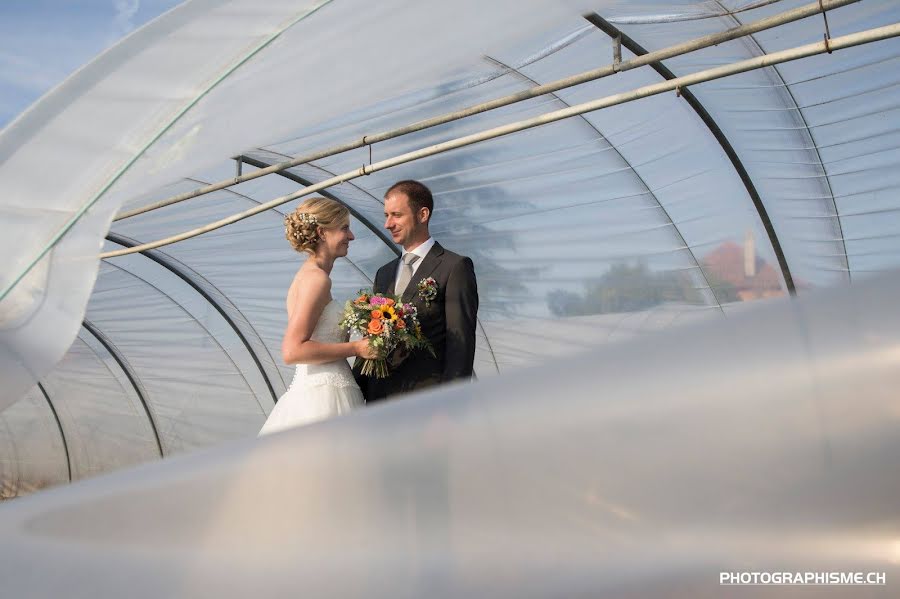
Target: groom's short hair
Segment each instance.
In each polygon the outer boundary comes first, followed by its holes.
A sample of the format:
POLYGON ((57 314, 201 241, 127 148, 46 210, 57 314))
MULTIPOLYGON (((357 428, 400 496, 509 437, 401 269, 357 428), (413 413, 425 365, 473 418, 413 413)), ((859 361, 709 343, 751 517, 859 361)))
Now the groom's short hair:
POLYGON ((434 209, 434 203, 432 193, 429 188, 419 181, 411 180, 404 180, 396 183, 389 188, 385 194, 385 198, 395 192, 403 193, 407 196, 411 208, 414 214, 423 207, 428 208, 429 212, 429 222, 434 209))

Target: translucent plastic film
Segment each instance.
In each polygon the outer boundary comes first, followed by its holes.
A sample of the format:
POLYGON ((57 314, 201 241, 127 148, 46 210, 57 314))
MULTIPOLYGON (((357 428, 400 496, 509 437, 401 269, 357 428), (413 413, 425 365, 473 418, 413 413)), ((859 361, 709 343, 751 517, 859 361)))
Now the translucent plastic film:
POLYGON ((486 9, 483 3, 469 0, 463 4, 387 2, 375 7, 360 3, 271 1, 260 11, 258 3, 247 0, 194 0, 181 5, 122 41, 58 88, 5 131, 0 141, 0 175, 5 193, 0 208, 4 228, 0 246, 7 263, 0 275, 0 291, 4 292, 0 325, 0 365, 5 384, 0 401, 8 406, 59 360, 72 340, 97 273, 96 254, 114 211, 125 201, 227 158, 284 137, 286 128, 311 127, 403 91, 419 89, 429 81, 454 78, 483 52, 459 39, 489 40, 495 49, 532 37, 539 31, 577 18, 587 1, 548 2, 503 0, 486 9), (505 27, 510 10, 520 14, 515 27, 505 27), (423 28, 417 24, 441 19, 441 28, 423 28), (421 45, 417 53, 406 52, 409 43, 421 45), (55 342, 34 343, 32 339, 50 339, 58 331, 55 342), (48 164, 53 164, 53 177, 44 176, 48 164))
MULTIPOLYGON (((797 7, 810 1, 509 0, 317 1, 190 0, 126 39, 36 105, 0 136, 0 290, 44 247, 52 248, 0 303, 0 417, 9 417, 1 485, 28 490, 254 435, 293 375, 281 358, 286 291, 303 258, 284 241, 283 218, 300 200, 152 252, 98 261, 97 253, 145 243, 208 224, 369 163, 570 106, 822 39, 824 20, 820 15, 672 59, 400 137, 324 157, 272 175, 119 221, 112 216, 273 164, 511 94, 613 62, 615 37, 595 23, 603 18, 631 40, 621 50, 623 60, 797 7), (101 357, 69 363, 84 347, 72 344, 86 316, 120 355, 114 360, 92 335, 81 336, 101 357), (86 207, 78 223, 54 245, 53 235, 86 207), (2 411, 27 394, 24 411, 2 411)), ((898 39, 890 39, 697 85, 586 114, 359 177, 323 191, 351 208, 356 239, 332 272, 334 299, 345 301, 400 251, 384 233, 383 193, 400 178, 422 179, 436 194, 431 233, 445 248, 473 258, 480 293, 475 370, 478 378, 512 376, 559 356, 583 356, 594 347, 653 331, 736 315, 758 304, 858 282, 900 266, 898 39)), ((867 0, 830 11, 831 34, 837 36, 900 21, 900 4, 892 0, 867 0)))
MULTIPOLYGON (((900 281, 896 273, 885 280, 778 305, 545 364, 510 376, 413 396, 261 440, 245 441, 16 500, 0 506, 0 572, 5 590, 15 597, 176 597, 217 596, 421 597, 425 596, 586 597, 607 596, 674 597, 721 596, 720 571, 884 571, 889 585, 899 574, 897 555, 900 478, 896 465, 900 411, 895 391, 900 381, 900 328, 893 309, 900 297, 900 281)), ((746 587, 746 596, 796 596, 792 587, 746 587)), ((846 588, 822 589, 827 596, 845 596, 846 588)), ((888 597, 888 586, 860 589, 888 597)))

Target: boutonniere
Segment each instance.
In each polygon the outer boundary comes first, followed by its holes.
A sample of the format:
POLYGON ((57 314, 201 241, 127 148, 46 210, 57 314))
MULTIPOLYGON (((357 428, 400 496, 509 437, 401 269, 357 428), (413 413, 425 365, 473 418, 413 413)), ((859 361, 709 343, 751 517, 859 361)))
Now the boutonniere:
POLYGON ((424 300, 426 307, 429 307, 432 301, 436 299, 438 292, 438 285, 434 278, 430 277, 420 280, 417 286, 418 290, 418 296, 424 300))

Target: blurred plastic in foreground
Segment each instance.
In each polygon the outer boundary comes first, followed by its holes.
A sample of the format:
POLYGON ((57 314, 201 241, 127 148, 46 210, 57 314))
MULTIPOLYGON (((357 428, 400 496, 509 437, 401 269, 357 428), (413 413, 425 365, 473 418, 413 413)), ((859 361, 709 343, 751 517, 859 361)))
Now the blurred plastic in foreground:
POLYGON ((4 596, 15 597, 371 597, 806 597, 811 589, 789 586, 719 587, 720 572, 884 571, 886 585, 816 587, 817 596, 895 596, 900 579, 900 415, 900 324, 896 317, 900 280, 896 274, 843 291, 831 289, 797 301, 779 301, 728 319, 671 331, 470 385, 446 388, 262 440, 236 443, 43 492, 0 505, 0 576, 4 596))

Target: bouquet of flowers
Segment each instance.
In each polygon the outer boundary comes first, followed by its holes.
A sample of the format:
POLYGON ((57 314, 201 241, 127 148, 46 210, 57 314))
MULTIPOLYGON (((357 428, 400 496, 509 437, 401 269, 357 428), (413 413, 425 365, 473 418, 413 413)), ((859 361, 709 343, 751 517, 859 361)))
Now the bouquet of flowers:
POLYGON ((434 350, 429 341, 423 336, 417 315, 417 310, 412 304, 404 303, 397 297, 374 294, 365 290, 360 290, 358 299, 346 303, 344 313, 339 326, 351 332, 358 332, 368 338, 370 345, 378 351, 379 358, 362 360, 361 374, 378 378, 385 378, 388 374, 387 356, 397 349, 408 352, 424 348, 434 356, 434 350))

